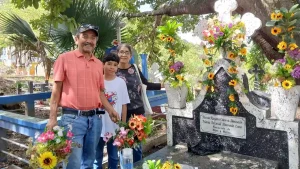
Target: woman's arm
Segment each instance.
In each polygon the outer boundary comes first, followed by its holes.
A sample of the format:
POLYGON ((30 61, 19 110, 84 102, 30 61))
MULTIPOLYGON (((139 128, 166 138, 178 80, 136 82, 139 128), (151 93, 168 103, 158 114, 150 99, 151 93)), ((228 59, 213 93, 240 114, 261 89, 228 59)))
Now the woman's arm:
POLYGON ((147 85, 147 90, 161 90, 161 89, 163 85, 160 83, 154 83, 148 82, 148 81, 143 75, 139 68, 138 69, 140 76, 141 79, 143 84, 147 85))

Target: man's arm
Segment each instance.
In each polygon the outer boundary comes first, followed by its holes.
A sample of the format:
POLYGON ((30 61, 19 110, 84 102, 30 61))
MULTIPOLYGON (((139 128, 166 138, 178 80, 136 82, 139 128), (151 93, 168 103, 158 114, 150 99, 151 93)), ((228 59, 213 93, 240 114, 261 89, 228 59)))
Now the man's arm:
POLYGON ((48 122, 46 127, 47 127, 48 130, 52 130, 54 126, 58 125, 57 124, 57 113, 58 105, 60 101, 62 89, 62 86, 63 82, 59 81, 55 81, 53 87, 50 102, 50 114, 48 122))
POLYGON ((104 92, 102 91, 100 91, 100 98, 103 105, 105 109, 109 114, 110 117, 113 122, 117 122, 121 119, 120 118, 118 114, 110 104, 105 96, 104 92))
POLYGON ((122 107, 122 112, 121 116, 122 114, 122 119, 121 120, 126 123, 127 113, 127 104, 123 104, 122 107))

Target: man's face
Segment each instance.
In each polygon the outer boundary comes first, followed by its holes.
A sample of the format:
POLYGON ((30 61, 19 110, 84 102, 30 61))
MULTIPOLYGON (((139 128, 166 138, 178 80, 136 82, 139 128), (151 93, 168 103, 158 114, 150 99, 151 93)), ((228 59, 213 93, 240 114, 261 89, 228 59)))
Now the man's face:
POLYGON ((87 53, 91 54, 93 51, 95 49, 98 38, 95 32, 91 30, 87 30, 87 31, 81 33, 75 37, 75 42, 77 46, 78 44, 78 49, 83 53, 87 53))

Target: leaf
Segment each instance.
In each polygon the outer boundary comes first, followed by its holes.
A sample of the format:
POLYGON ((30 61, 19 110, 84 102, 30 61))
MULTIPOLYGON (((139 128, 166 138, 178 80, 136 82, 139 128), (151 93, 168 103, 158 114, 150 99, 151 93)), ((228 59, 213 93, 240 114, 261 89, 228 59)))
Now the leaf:
POLYGON ((299 4, 296 4, 292 6, 289 11, 290 13, 293 12, 298 8, 299 4))
POLYGON ((268 27, 274 26, 277 21, 268 21, 266 24, 267 28, 268 27))
POLYGON ((282 7, 281 6, 280 11, 284 13, 288 13, 288 10, 286 8, 282 7))

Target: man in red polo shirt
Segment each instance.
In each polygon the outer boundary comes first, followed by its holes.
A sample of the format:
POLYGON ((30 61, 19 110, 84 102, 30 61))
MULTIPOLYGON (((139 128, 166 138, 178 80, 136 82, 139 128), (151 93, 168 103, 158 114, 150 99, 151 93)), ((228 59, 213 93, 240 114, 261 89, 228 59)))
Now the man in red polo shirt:
POLYGON ((57 110, 58 106, 62 106, 62 115, 61 120, 62 126, 72 126, 72 131, 74 135, 73 141, 81 145, 79 148, 73 148, 66 167, 68 169, 78 169, 83 168, 88 169, 92 169, 95 158, 95 152, 100 136, 102 124, 101 117, 96 109, 103 105, 114 122, 119 120, 118 114, 108 102, 104 94, 104 89, 103 66, 102 62, 96 58, 93 54, 98 38, 98 27, 88 24, 80 26, 76 33, 75 40, 76 44, 78 47, 76 50, 64 53, 59 56, 54 65, 54 82, 50 104, 50 117, 47 125, 47 129, 50 130, 57 125, 57 110))

